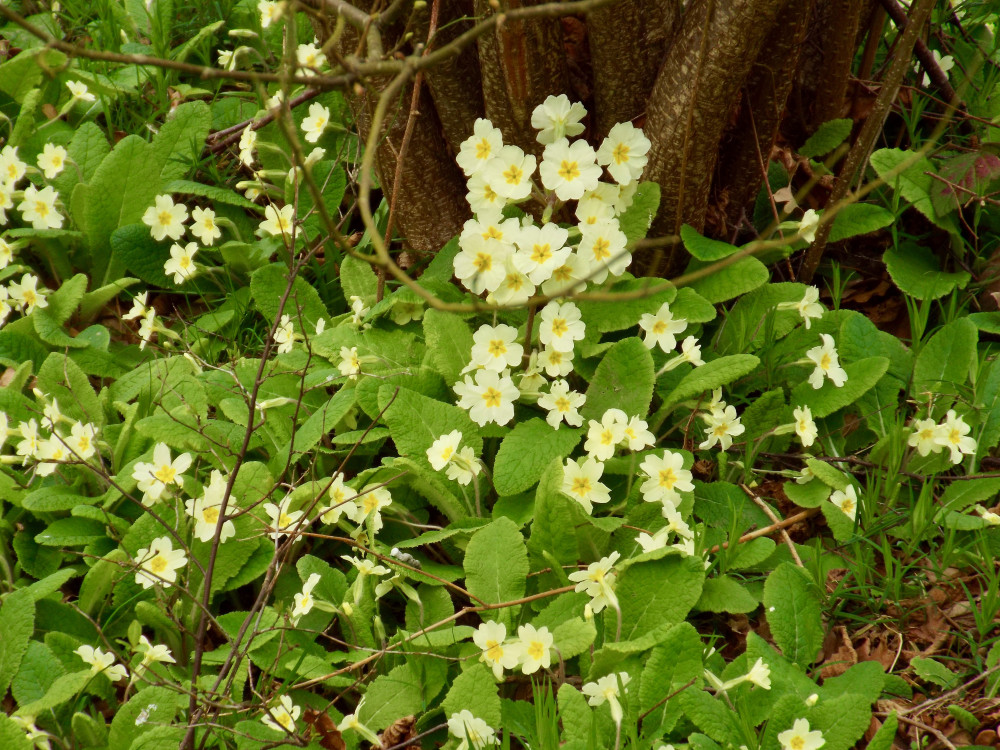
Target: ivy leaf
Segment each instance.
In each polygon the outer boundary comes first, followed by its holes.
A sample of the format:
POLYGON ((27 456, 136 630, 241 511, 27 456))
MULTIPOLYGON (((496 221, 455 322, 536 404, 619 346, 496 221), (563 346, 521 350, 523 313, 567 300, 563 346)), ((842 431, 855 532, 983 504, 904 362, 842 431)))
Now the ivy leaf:
POLYGON ((652 398, 654 382, 654 371, 652 355, 639 338, 631 337, 617 342, 605 355, 598 366, 586 394, 586 402, 580 413, 586 418, 600 420, 607 408, 619 408, 629 416, 646 415, 652 398))
POLYGON ((812 664, 821 648, 824 636, 819 599, 810 583, 802 572, 791 563, 782 563, 767 578, 764 589, 764 604, 767 611, 767 618, 774 640, 787 658, 804 668, 812 664))
POLYGON ((527 490, 539 480, 546 468, 556 459, 561 459, 569 455, 580 440, 581 429, 562 426, 556 431, 542 419, 535 418, 519 422, 503 440, 496 455, 494 467, 494 485, 499 495, 504 496, 517 494, 527 490))

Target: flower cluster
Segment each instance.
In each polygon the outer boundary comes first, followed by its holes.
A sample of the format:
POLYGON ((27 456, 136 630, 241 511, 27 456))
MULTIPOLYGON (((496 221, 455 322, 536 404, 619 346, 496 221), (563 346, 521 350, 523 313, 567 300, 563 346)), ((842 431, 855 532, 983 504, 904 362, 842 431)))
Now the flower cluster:
POLYGON ((554 642, 553 636, 545 626, 537 628, 529 624, 519 626, 516 639, 507 640, 506 625, 491 620, 483 622, 473 635, 473 641, 481 651, 480 660, 486 663, 493 671, 497 679, 501 679, 504 670, 520 669, 523 674, 532 674, 541 669, 547 669, 551 663, 551 652, 554 642))
POLYGON ((908 439, 908 445, 917 449, 918 453, 922 456, 940 452, 946 448, 950 451, 950 459, 953 465, 961 463, 964 455, 974 455, 977 450, 977 441, 969 435, 971 427, 952 409, 947 411, 946 417, 940 424, 929 418, 915 420, 912 424, 913 431, 908 439))
POLYGON ((541 162, 515 145, 504 145, 501 132, 487 119, 476 120, 472 136, 462 143, 457 160, 468 179, 467 199, 475 215, 465 225, 459 239, 460 252, 454 257, 455 276, 474 294, 488 293, 488 300, 499 305, 514 305, 525 302, 540 287, 543 293, 556 296, 580 290, 589 282, 602 283, 608 278, 622 275, 632 260, 618 219, 630 204, 646 161, 650 144, 641 130, 626 122, 615 125, 597 152, 583 139, 571 142, 567 137, 582 134, 583 106, 562 95, 549 97, 533 111, 532 126, 539 130, 537 140, 545 146, 541 162), (540 226, 527 216, 522 219, 504 218, 504 209, 535 196, 544 206, 544 217, 540 226), (575 201, 576 226, 563 227, 547 219, 567 201, 575 201), (605 167, 613 182, 601 182, 605 167), (533 180, 537 165, 540 185, 533 180))
POLYGON ((41 424, 34 418, 19 422, 16 427, 12 427, 6 414, 0 411, 0 451, 10 440, 15 446, 16 457, 11 457, 10 462, 25 464, 35 461, 35 473, 41 476, 48 476, 57 471, 62 464, 86 462, 97 454, 97 426, 91 423, 75 420, 63 415, 56 399, 49 399, 43 392, 36 390, 35 395, 43 406, 41 424))
POLYGON ((65 217, 58 210, 59 193, 50 185, 40 189, 30 182, 22 191, 17 186, 31 172, 39 172, 50 181, 61 173, 67 161, 67 153, 64 147, 49 143, 44 146, 38 158, 38 169, 31 167, 18 156, 17 147, 8 145, 0 149, 0 227, 8 223, 7 210, 13 208, 17 200, 16 210, 20 212, 22 221, 36 230, 62 229, 65 217))
POLYGON ((712 399, 708 406, 708 411, 701 414, 701 418, 706 424, 706 438, 698 447, 703 450, 707 450, 718 444, 721 450, 728 450, 731 446, 734 438, 744 433, 746 428, 741 422, 734 407, 723 402, 721 389, 715 389, 712 399))
POLYGON ((170 247, 170 259, 164 263, 164 273, 173 277, 173 282, 179 285, 195 277, 200 271, 194 259, 200 248, 198 242, 207 247, 213 246, 222 235, 221 224, 222 220, 217 218, 215 212, 210 208, 195 207, 190 214, 191 224, 186 226, 189 216, 187 207, 183 204, 174 203, 173 198, 168 194, 161 194, 154 197, 154 205, 148 207, 142 217, 142 222, 150 227, 152 237, 159 242, 169 238, 176 241, 170 247), (197 242, 179 243, 186 230, 197 242))

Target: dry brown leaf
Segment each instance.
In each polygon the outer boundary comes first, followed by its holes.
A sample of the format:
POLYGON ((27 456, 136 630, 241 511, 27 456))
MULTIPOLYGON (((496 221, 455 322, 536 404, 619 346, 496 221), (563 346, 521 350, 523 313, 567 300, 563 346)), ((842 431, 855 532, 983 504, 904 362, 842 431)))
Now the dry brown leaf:
MULTIPOLYGON (((383 747, 391 747, 402 745, 416 736, 415 717, 411 715, 397 720, 383 731, 380 737, 383 747)), ((418 743, 406 747, 406 750, 421 750, 418 743)))
POLYGON ((851 638, 844 626, 840 625, 834 627, 827 636, 824 642, 823 657, 823 666, 820 672, 821 677, 825 679, 838 676, 844 673, 852 666, 858 663, 858 654, 851 642, 851 638))
POLYGON ((346 750, 346 744, 334 721, 327 713, 307 708, 304 713, 304 721, 312 727, 320 739, 319 744, 325 750, 346 750))

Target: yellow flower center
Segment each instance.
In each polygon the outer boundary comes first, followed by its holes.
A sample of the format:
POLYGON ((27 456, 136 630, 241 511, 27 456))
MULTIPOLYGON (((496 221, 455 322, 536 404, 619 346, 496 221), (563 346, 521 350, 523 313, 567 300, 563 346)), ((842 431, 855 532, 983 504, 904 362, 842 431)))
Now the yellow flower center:
POLYGON ((586 477, 575 477, 572 482, 571 487, 571 492, 576 495, 583 497, 587 496, 592 490, 592 485, 590 479, 586 477))
POLYGON ((483 194, 485 199, 492 203, 492 202, 496 202, 499 196, 497 194, 488 184, 484 186, 484 190, 483 194))
POLYGON ((580 177, 580 170, 576 161, 563 160, 561 163, 557 173, 562 179, 568 182, 580 177))
POLYGON ((728 425, 724 424, 720 424, 714 428, 713 433, 715 436, 720 438, 726 436, 728 432, 728 425))
POLYGON ((284 728, 291 731, 294 727, 294 722, 290 714, 284 711, 275 712, 276 718, 279 724, 284 728))
POLYGON ((474 267, 481 272, 489 271, 492 267, 493 260, 491 255, 487 253, 481 252, 476 254, 476 256, 473 262, 474 267))
POLYGON ((150 563, 150 569, 155 575, 160 575, 168 568, 168 560, 161 554, 156 555, 150 563))
POLYGON ((375 493, 368 493, 363 502, 363 508, 366 514, 369 514, 378 509, 379 505, 379 500, 375 493))
POLYGON ((801 735, 797 735, 790 740, 789 747, 793 750, 803 750, 805 746, 805 740, 801 735))
POLYGON ((501 392, 494 388, 490 387, 481 395, 488 408, 497 408, 501 405, 502 396, 501 392))
POLYGON ((568 326, 564 318, 555 318, 551 324, 551 330, 552 334, 560 338, 568 332, 568 326))
POLYGON ((610 256, 610 242, 602 237, 596 240, 592 246, 592 250, 595 260, 600 261, 610 256))
POLYGON ((18 170, 15 164, 12 163, 8 165, 8 175, 11 180, 15 180, 18 175, 18 170))
POLYGON ((531 260, 538 264, 546 263, 552 256, 552 253, 550 244, 543 244, 545 245, 535 244, 532 249, 531 260))
POLYGON ((440 454, 440 458, 445 461, 449 460, 452 455, 454 451, 453 447, 449 445, 442 450, 440 454))
POLYGON ((524 285, 525 281, 525 277, 519 273, 513 272, 506 276, 504 283, 508 288, 514 291, 519 291, 524 285))
POLYGON ((284 512, 280 512, 278 519, 277 524, 279 528, 284 528, 288 526, 292 523, 292 519, 289 515, 284 512))
POLYGON ((820 360, 819 365, 822 370, 826 371, 830 368, 831 364, 831 359, 830 354, 824 353, 820 360))
POLYGON ((90 438, 86 435, 82 435, 78 440, 78 448, 80 452, 84 452, 90 449, 90 438))
POLYGON ((615 443, 614 437, 613 433, 611 429, 604 429, 600 435, 600 440, 603 445, 611 445, 615 443))
POLYGON ((502 240, 504 235, 502 230, 498 227, 494 225, 491 225, 486 232, 482 233, 483 239, 491 239, 502 240))
POLYGON ((57 154, 51 157, 50 163, 52 167, 57 169, 61 167, 63 162, 62 157, 57 154))
POLYGON ((534 660, 541 660, 545 652, 545 645, 540 641, 532 641, 527 648, 527 652, 530 658, 534 660))
POLYGON ((203 522, 207 524, 216 524, 220 514, 217 506, 204 507, 202 511, 203 522))
POLYGON ((571 280, 572 268, 568 265, 563 265, 553 271, 552 278, 557 281, 563 282, 571 280))
POLYGON ((934 428, 926 428, 919 432, 921 440, 929 440, 933 439, 934 435, 934 428))
POLYGON ((35 200, 35 212, 42 217, 48 216, 50 210, 48 204, 40 200, 35 200))
POLYGON ((488 351, 491 356, 496 357, 501 356, 507 352, 507 348, 506 343, 502 340, 496 339, 489 342, 488 351))
POLYGON ((154 474, 155 478, 164 484, 167 484, 173 482, 177 472, 170 464, 165 464, 160 466, 154 474))
POLYGON ((667 329, 667 323, 661 320, 657 320, 654 324, 652 328, 653 334, 658 335, 662 335, 667 329))
POLYGON ((952 428, 949 433, 949 442, 957 446, 960 442, 962 437, 960 431, 956 428, 952 428))
POLYGON ((623 143, 619 143, 614 148, 612 152, 613 160, 614 158, 616 164, 621 164, 629 160, 629 153, 630 149, 629 146, 623 143))
POLYGON ((22 292, 22 296, 26 305, 30 307, 35 305, 37 301, 37 295, 33 290, 29 289, 23 289, 22 292))
POLYGON ((522 182, 524 171, 515 165, 510 165, 502 174, 507 184, 516 185, 522 182))
POLYGON ((555 405, 556 409, 560 412, 567 412, 571 409, 571 405, 569 399, 565 397, 560 397, 555 400, 555 405))
POLYGON ((492 150, 489 142, 484 136, 476 146, 476 160, 485 160, 491 157, 492 150))
POLYGON ((191 260, 189 255, 183 255, 180 259, 179 264, 182 269, 188 269, 191 264, 191 260))
POLYGON ((659 471, 659 485, 669 490, 673 488, 678 479, 677 475, 672 468, 659 471))
POLYGON ((159 213, 157 218, 160 225, 163 226, 170 226, 173 222, 173 216, 171 212, 164 210, 159 213))
POLYGON ((492 661, 498 661, 503 658, 503 648, 501 643, 491 640, 487 640, 487 648, 485 652, 487 658, 492 661))

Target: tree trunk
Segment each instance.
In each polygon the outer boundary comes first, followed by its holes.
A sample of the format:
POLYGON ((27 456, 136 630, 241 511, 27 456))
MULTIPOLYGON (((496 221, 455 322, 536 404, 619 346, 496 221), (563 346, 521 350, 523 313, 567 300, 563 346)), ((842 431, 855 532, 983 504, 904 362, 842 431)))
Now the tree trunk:
MULTIPOLYGON (((722 136, 729 119, 733 101, 747 77, 764 41, 780 12, 788 7, 788 0, 694 0, 683 18, 677 37, 671 45, 651 95, 645 129, 652 143, 644 178, 659 183, 662 197, 658 214, 653 223, 650 236, 676 234, 685 222, 700 230, 704 226, 711 181, 722 136)), ((676 245, 668 254, 666 273, 671 276, 683 269, 684 257, 676 245)), ((655 255, 647 270, 652 275, 664 269, 655 255)))
POLYGON ((587 29, 593 70, 595 111, 592 115, 592 131, 596 141, 603 139, 615 124, 636 119, 645 112, 656 78, 681 15, 680 1, 676 0, 621 0, 590 13, 587 18, 587 29))

